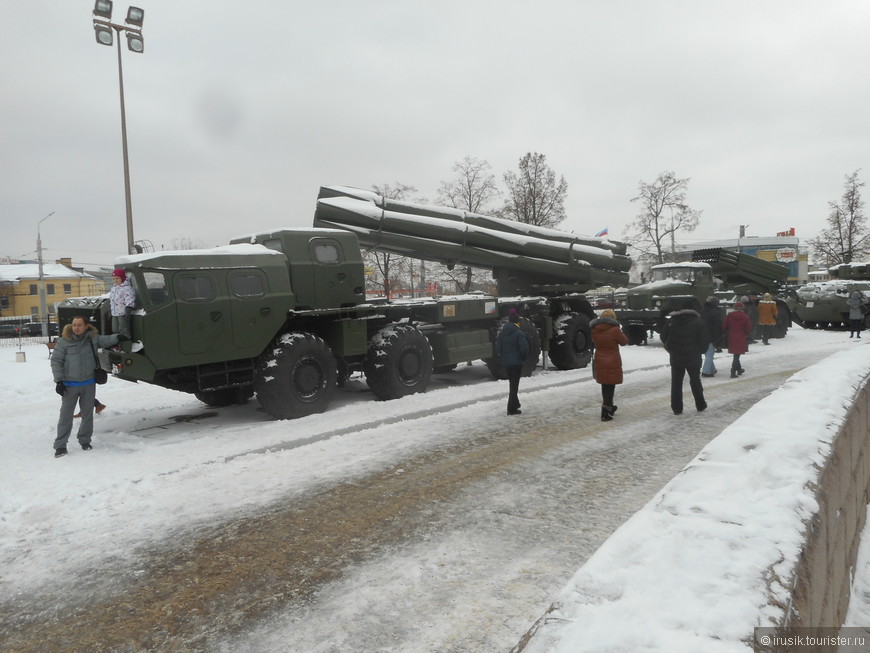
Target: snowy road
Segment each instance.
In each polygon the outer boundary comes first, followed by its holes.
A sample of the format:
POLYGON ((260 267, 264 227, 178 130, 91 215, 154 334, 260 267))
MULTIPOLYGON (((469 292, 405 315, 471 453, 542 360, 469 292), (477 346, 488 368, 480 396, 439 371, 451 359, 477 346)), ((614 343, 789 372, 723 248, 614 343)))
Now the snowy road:
MULTIPOLYGON (((36 496, 27 510, 3 510, 13 543, 28 542, 28 555, 4 546, 0 631, 11 650, 424 651, 508 651, 548 606, 553 595, 604 540, 746 407, 778 386, 795 371, 849 345, 842 335, 795 330, 788 340, 754 350, 744 360, 748 375, 733 381, 722 375, 706 382, 708 411, 674 416, 668 408, 668 369, 659 346, 626 349, 626 383, 617 389, 618 414, 613 423, 598 420, 598 388, 587 372, 541 374, 522 383, 523 416, 506 417, 502 385, 482 382, 479 368, 466 368, 440 382, 446 387, 396 403, 365 402, 363 392, 345 394, 346 405, 310 420, 271 422, 248 406, 212 412, 185 398, 143 414, 114 416, 93 461, 122 467, 106 472, 108 486, 80 496, 85 508, 80 526, 72 518, 43 543, 32 511, 49 509, 36 496), (91 547, 74 553, 69 567, 61 561, 69 548, 91 547), (112 492, 116 499, 97 503, 98 491, 112 492)), ((39 467, 79 474, 83 454, 39 467)), ((117 407, 131 391, 124 383, 113 396, 103 400, 117 407)))

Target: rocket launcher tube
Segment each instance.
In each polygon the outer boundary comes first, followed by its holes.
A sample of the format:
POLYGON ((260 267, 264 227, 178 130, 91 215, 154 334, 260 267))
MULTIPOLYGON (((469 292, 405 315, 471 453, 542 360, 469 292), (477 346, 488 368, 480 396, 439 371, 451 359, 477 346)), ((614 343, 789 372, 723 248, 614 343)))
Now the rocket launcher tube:
POLYGON ((345 197, 371 202, 381 209, 394 212, 461 222, 497 231, 560 242, 575 242, 582 245, 613 251, 617 255, 626 255, 627 245, 622 242, 601 238, 579 236, 553 229, 530 225, 515 221, 450 208, 425 205, 389 199, 370 191, 342 186, 325 186, 320 189, 318 199, 345 197))
POLYGON ((519 255, 451 242, 434 240, 417 236, 399 234, 363 227, 340 224, 320 219, 314 225, 319 227, 342 228, 356 234, 361 245, 365 247, 372 247, 399 255, 436 261, 450 265, 465 264, 492 269, 508 270, 525 273, 540 285, 564 283, 574 284, 588 289, 609 284, 625 285, 628 281, 628 274, 602 270, 594 267, 586 261, 575 260, 572 264, 519 255))
MULTIPOLYGON (((569 242, 561 242, 498 231, 465 223, 430 217, 413 216, 393 211, 382 210, 372 203, 348 197, 336 197, 318 200, 314 226, 355 226, 383 233, 421 237, 431 242, 427 249, 417 252, 417 257, 445 260, 453 257, 445 254, 444 242, 550 261, 562 265, 573 265, 584 262, 600 269, 617 272, 627 272, 631 264, 629 257, 615 254, 610 250, 569 242)), ((484 265, 464 258, 466 262, 473 265, 484 265)), ((572 274, 566 271, 566 278, 571 278, 572 274)))

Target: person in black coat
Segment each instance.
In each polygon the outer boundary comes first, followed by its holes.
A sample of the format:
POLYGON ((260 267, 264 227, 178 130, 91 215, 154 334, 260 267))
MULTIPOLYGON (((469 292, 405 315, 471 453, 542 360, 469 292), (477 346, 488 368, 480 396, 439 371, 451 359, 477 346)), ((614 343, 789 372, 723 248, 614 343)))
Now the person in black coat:
POLYGON ((690 298, 685 301, 680 309, 671 313, 662 331, 662 341, 670 356, 671 374, 671 407, 675 415, 683 413, 683 402, 682 389, 684 376, 688 373, 691 389, 698 412, 705 410, 707 406, 704 396, 701 378, 701 357, 706 350, 710 341, 704 324, 695 308, 695 300, 690 298))
POLYGON ((520 319, 516 310, 511 307, 507 320, 498 333, 495 344, 496 355, 501 358, 508 375, 509 385, 509 395, 507 407, 507 415, 513 415, 521 414, 518 392, 519 383, 522 373, 524 364, 529 352, 529 343, 527 335, 520 328, 520 319))
POLYGON ((702 372, 702 377, 714 377, 717 371, 714 361, 714 354, 719 345, 722 335, 722 328, 721 328, 723 316, 719 306, 719 301, 716 297, 710 296, 707 299, 702 309, 701 317, 708 334, 709 343, 705 351, 702 372))

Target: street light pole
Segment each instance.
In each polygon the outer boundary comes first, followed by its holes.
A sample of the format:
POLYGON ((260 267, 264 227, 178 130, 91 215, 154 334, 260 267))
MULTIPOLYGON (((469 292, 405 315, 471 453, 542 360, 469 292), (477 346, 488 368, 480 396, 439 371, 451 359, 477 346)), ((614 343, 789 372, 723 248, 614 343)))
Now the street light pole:
POLYGON ((136 7, 129 7, 124 25, 112 23, 111 18, 113 1, 109 0, 96 0, 93 12, 94 17, 93 22, 97 42, 103 45, 111 46, 113 42, 113 29, 118 42, 117 50, 119 79, 122 147, 125 190, 127 245, 128 254, 138 253, 134 244, 131 190, 127 138, 125 101, 121 49, 121 31, 125 32, 128 49, 137 53, 144 52, 144 41, 142 35, 142 26, 144 18, 144 11, 136 7))
POLYGON ((37 242, 38 264, 39 286, 40 314, 42 337, 48 337, 48 323, 46 297, 44 278, 43 256, 42 251, 41 232, 40 228, 42 223, 56 212, 52 211, 38 222, 38 233, 37 242))
POLYGON ((134 241, 131 192, 128 151, 126 125, 126 116, 122 64, 120 30, 116 29, 118 36, 117 50, 119 78, 122 145, 124 178, 125 186, 126 219, 127 241, 127 248, 128 254, 135 254, 134 241))

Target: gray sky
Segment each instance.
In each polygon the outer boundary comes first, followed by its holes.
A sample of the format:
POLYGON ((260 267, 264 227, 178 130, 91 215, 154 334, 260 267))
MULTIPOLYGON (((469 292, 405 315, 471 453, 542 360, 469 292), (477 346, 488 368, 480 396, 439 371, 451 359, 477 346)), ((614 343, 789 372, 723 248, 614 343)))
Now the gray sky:
MULTIPOLYGON (((359 186, 400 182, 418 187, 420 195, 433 201, 440 182, 452 178, 452 165, 467 155, 488 161, 498 180, 528 151, 544 152, 551 167, 568 181, 566 230, 590 235, 605 227, 618 239, 639 208, 630 202, 641 180, 651 182, 665 169, 690 178, 688 203, 703 212, 700 228, 682 241, 736 236, 739 224, 749 224, 748 235, 768 236, 793 226, 806 239, 823 229, 829 201, 839 200, 845 175, 859 168, 867 181, 870 95, 870 3, 863 0, 620 0, 460 0, 333 0, 329 3, 271 0, 259 2, 139 0, 144 12, 145 53, 123 52, 135 237, 169 248, 173 239, 188 238, 212 246, 261 228, 310 225, 320 184, 359 186)), ((127 251, 116 50, 95 43, 90 0, 0 0, 0 256, 34 258, 38 220, 55 211, 41 226, 46 260, 72 255, 75 264, 108 264, 127 251)), ((128 4, 116 1, 114 22, 123 22, 128 4)))

